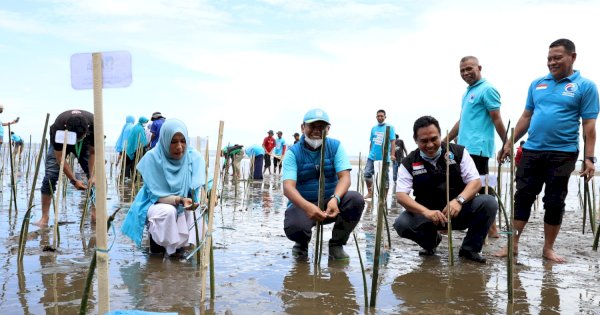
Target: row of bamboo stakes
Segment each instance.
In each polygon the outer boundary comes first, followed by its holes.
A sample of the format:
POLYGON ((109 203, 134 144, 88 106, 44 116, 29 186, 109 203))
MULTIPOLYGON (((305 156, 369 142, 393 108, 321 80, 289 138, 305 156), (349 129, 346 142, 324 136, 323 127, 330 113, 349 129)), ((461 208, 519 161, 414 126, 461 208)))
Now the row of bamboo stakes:
MULTIPOLYGON (((378 213, 373 275, 370 306, 374 307, 376 303, 376 292, 379 264, 380 248, 382 228, 382 222, 385 215, 386 207, 385 197, 386 193, 387 172, 381 172, 381 177, 378 182, 379 190, 378 213)), ((501 200, 501 163, 498 167, 498 187, 495 194, 499 203, 500 211, 502 214, 499 218, 501 223, 502 215, 507 223, 507 232, 508 236, 507 245, 508 247, 507 266, 508 291, 509 301, 513 301, 513 288, 512 284, 514 259, 513 254, 513 239, 514 235, 512 230, 513 212, 512 210, 513 206, 514 185, 510 184, 511 208, 511 217, 509 220, 504 205, 501 200)), ((47 131, 49 118, 49 114, 47 114, 42 138, 36 159, 31 191, 29 197, 28 208, 23 219, 19 244, 18 257, 19 267, 22 268, 22 262, 29 222, 33 205, 34 193, 42 157, 46 144, 45 135, 47 131)), ((211 283, 211 297, 214 298, 214 271, 212 261, 212 236, 210 232, 212 229, 212 211, 209 210, 208 228, 203 229, 204 233, 205 244, 208 244, 197 261, 202 262, 201 268, 202 270, 202 280, 201 301, 204 302, 206 298, 205 286, 206 282, 206 274, 210 265, 211 283), (210 258, 211 264, 206 257, 210 258)), ((583 233, 585 233, 585 228, 586 214, 589 214, 590 225, 594 236, 593 250, 597 250, 600 231, 594 224, 596 208, 595 194, 590 193, 590 183, 586 181, 584 184, 584 193, 582 198, 580 189, 579 194, 580 204, 584 212, 583 220, 583 233), (593 202, 590 198, 594 198, 593 202)), ((66 191, 62 174, 65 161, 65 150, 66 146, 63 146, 63 153, 61 163, 60 173, 57 189, 57 197, 53 201, 55 213, 54 230, 54 243, 55 248, 59 246, 59 242, 57 202, 61 199, 60 193, 66 191)), ((10 210, 14 204, 15 211, 18 211, 16 200, 15 168, 20 169, 21 165, 21 159, 19 159, 19 163, 15 165, 12 149, 12 143, 9 139, 9 155, 10 163, 11 191, 10 210)), ((319 266, 322 249, 322 226, 317 225, 317 240, 315 265, 319 266)), ((449 257, 450 265, 453 266, 453 261, 451 227, 451 217, 448 222, 449 257)), ((215 162, 215 173, 213 178, 219 178, 219 169, 218 164, 220 160, 220 150, 216 149, 217 155, 215 162)), ((26 178, 29 179, 29 174, 32 148, 31 147, 31 135, 27 159, 27 173, 26 178)), ((361 167, 361 157, 359 154, 359 170, 357 178, 359 193, 362 188, 361 167)), ((216 191, 217 185, 213 185, 209 206, 216 204, 216 191)), ((514 183, 514 159, 511 159, 510 168, 510 183, 514 183)), ((223 131, 223 122, 221 122, 219 128, 219 139, 217 148, 220 148, 223 131)), ((390 130, 386 130, 386 134, 384 148, 385 157, 389 146, 388 134, 390 130)), ((366 278, 363 270, 363 278, 365 290, 365 305, 369 302, 366 292, 366 278)), ((122 175, 123 175, 125 170, 124 153, 120 162, 122 175)), ((319 205, 322 210, 324 207, 324 200, 321 192, 319 205)), ((514 127, 511 131, 511 149, 514 145, 514 127)), ((362 259, 357 243, 357 247, 361 268, 364 270, 362 259)), ((207 140, 206 161, 206 172, 208 172, 208 142, 207 140)), ((0 181, 3 181, 4 169, 4 160, 0 174, 0 181)), ((84 208, 88 208, 88 202, 90 190, 86 191, 86 204, 84 208)), ((114 218, 115 212, 107 221, 107 229, 114 218)), ((132 180, 132 188, 137 188, 135 176, 132 180)), ((244 195, 247 196, 247 191, 250 180, 247 180, 244 195)), ((387 161, 383 162, 382 169, 388 169, 387 161)), ((591 184, 591 192, 595 191, 594 182, 592 179, 591 184)), ((320 185, 324 185, 324 177, 320 177, 320 185)), ((323 145, 325 146, 326 135, 323 132, 323 145)), ((138 159, 142 154, 135 154, 138 159)), ((252 174, 253 168, 251 164, 250 173, 252 174)), ((354 237, 356 243, 356 234, 353 232, 354 237)), ((324 155, 322 154, 321 161, 323 162, 324 155)), ((96 165, 104 165, 104 160, 102 163, 96 165)), ((132 197, 135 191, 132 189, 132 197)), ((322 153, 326 151, 323 147, 322 153)), ((124 176, 120 176, 121 181, 124 176)), ((87 290, 83 294, 88 294, 87 290)), ((321 166, 320 171, 324 170, 321 166)), ((92 269, 92 263, 89 268, 92 269)))

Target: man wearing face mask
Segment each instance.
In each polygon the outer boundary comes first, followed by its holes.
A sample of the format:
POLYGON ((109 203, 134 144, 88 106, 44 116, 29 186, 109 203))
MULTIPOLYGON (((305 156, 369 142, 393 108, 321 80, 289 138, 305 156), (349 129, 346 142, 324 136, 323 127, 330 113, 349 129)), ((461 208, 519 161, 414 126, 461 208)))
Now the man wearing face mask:
MULTIPOLYGON (((386 114, 385 110, 381 109, 377 111, 376 117, 378 124, 371 129, 370 140, 370 152, 365 166, 364 173, 365 182, 369 193, 363 198, 368 199, 372 198, 372 192, 374 169, 374 161, 379 161, 383 160, 383 146, 385 139, 386 126, 390 126, 389 139, 389 143, 388 154, 385 158, 389 161, 395 161, 395 155, 390 152, 394 152, 395 132, 394 127, 386 123, 385 124, 386 114)), ((389 178, 389 169, 388 171, 388 180, 389 178)), ((388 187, 388 183, 386 183, 386 188, 388 187)))
POLYGON ((94 117, 92 113, 82 110, 70 110, 61 113, 50 127, 50 142, 46 156, 45 165, 45 175, 42 182, 41 193, 42 218, 35 224, 41 227, 48 226, 50 204, 52 200, 52 192, 55 192, 60 168, 60 162, 62 158, 62 150, 63 144, 56 141, 56 137, 57 131, 62 131, 66 130, 76 133, 77 140, 75 144, 66 146, 66 155, 74 154, 79 164, 85 173, 88 179, 87 185, 77 178, 66 158, 63 169, 65 175, 76 189, 81 190, 86 190, 88 185, 94 185, 94 168, 95 156, 93 127, 94 117))
POLYGON ((452 228, 458 230, 468 229, 459 252, 459 256, 480 263, 485 263, 486 259, 480 254, 487 232, 495 217, 498 205, 495 199, 489 195, 476 195, 481 187, 481 181, 474 162, 466 149, 462 145, 450 144, 450 152, 446 152, 446 147, 441 141, 441 131, 438 121, 430 116, 423 116, 416 120, 413 127, 413 137, 418 147, 403 160, 399 170, 396 191, 397 200, 405 209, 395 221, 394 227, 400 237, 411 239, 423 248, 418 255, 429 256, 434 255, 442 237, 438 231, 446 229, 448 211, 452 219, 452 228), (446 163, 449 164, 449 188, 450 202, 446 205, 446 163), (414 199, 408 195, 413 190, 414 199))
POLYGON ((324 166, 326 211, 318 208, 319 169, 322 144, 321 131, 329 131, 330 123, 327 113, 319 109, 313 109, 306 113, 301 126, 302 134, 299 142, 290 147, 283 160, 283 186, 284 194, 289 200, 288 207, 285 212, 284 229, 286 236, 295 243, 291 252, 297 257, 306 257, 308 253, 308 244, 311 238, 313 226, 318 222, 324 224, 335 223, 329 243, 329 258, 340 260, 348 259, 348 255, 343 248, 356 225, 359 221, 364 207, 364 200, 358 192, 348 190, 351 184, 350 173, 352 167, 343 147, 338 140, 327 137, 324 166))

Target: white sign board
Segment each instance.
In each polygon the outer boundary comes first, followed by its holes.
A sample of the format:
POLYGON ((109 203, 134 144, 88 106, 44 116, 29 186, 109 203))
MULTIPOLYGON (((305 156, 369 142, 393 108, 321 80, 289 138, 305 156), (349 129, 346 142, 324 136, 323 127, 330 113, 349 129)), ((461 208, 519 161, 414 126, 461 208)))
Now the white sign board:
MULTIPOLYGON (((102 52, 103 66, 103 88, 109 88, 126 87, 130 85, 132 81, 131 58, 131 54, 126 51, 115 51, 113 52, 102 52)), ((91 53, 80 53, 71 56, 71 84, 73 88, 78 90, 85 89, 93 89, 93 66, 91 53)))
MULTIPOLYGON (((65 131, 63 130, 57 130, 55 134, 55 143, 59 143, 61 144, 65 142, 65 131)), ((71 145, 72 145, 76 144, 77 140, 77 134, 74 132, 69 131, 67 134, 67 140, 66 144, 71 145)))

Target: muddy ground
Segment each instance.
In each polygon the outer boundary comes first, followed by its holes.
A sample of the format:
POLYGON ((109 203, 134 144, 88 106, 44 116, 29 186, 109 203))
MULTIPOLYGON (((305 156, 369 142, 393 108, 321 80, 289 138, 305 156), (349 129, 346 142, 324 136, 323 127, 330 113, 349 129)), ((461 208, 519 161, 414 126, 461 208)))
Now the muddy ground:
MULTIPOLYGON (((600 314, 600 254, 591 250, 593 238, 588 225, 586 234, 582 234, 582 214, 577 197, 577 177, 572 177, 564 222, 557 243, 557 251, 568 259, 567 263, 559 264, 546 261, 541 257, 543 209, 535 212, 523 235, 516 267, 514 303, 507 302, 506 259, 492 258, 490 254, 506 244, 506 236, 489 240, 483 251, 489 263, 482 265, 456 258, 455 266, 449 266, 447 240, 445 236, 437 256, 424 258, 418 256, 418 246, 401 238, 392 230, 392 247, 382 253, 376 307, 369 309, 365 308, 363 281, 355 242, 351 239, 345 249, 351 256, 348 262, 330 261, 325 247, 320 268, 314 268, 314 247, 311 242, 308 261, 299 261, 291 256, 292 243, 284 235, 282 226, 287 200, 282 195, 280 175, 272 175, 249 185, 249 197, 243 202, 244 182, 240 182, 236 193, 235 185, 228 180, 224 185, 222 202, 215 212, 214 255, 216 278, 216 297, 203 308, 200 304, 200 274, 194 260, 188 261, 148 255, 147 248, 138 248, 127 238, 120 234, 119 229, 130 200, 130 187, 117 187, 115 179, 109 179, 107 212, 123 207, 115 222, 117 229, 109 231, 109 242, 114 242, 110 250, 110 306, 112 310, 129 309, 186 314, 200 314, 205 308, 208 313, 227 314, 354 314, 358 313, 397 314, 600 314)), ((84 280, 95 243, 94 230, 88 219, 82 234, 79 225, 85 194, 69 188, 65 202, 60 206, 61 242, 57 252, 42 252, 43 245, 52 244, 53 229, 40 229, 31 225, 22 269, 17 264, 17 242, 31 184, 22 171, 18 177, 18 212, 9 209, 10 183, 7 176, 3 179, 0 210, 0 314, 78 314, 84 280)), ((367 269, 367 283, 370 293, 377 211, 367 207, 356 230, 361 254, 367 269)), ((388 202, 390 227, 402 209, 390 196, 388 202)), ((40 218, 39 184, 36 194, 33 222, 40 218)), ((88 313, 97 314, 95 286, 88 313)), ((464 232, 454 232, 456 254, 464 232)), ((332 229, 330 225, 325 227, 325 241, 329 238, 332 229)), ((355 187, 356 175, 353 171, 352 180, 355 187)))

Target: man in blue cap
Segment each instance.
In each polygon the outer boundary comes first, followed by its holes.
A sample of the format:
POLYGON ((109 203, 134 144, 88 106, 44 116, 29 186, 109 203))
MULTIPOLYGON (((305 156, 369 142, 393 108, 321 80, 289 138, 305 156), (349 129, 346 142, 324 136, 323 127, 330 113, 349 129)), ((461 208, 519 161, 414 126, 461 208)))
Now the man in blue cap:
POLYGON ((318 222, 327 224, 335 222, 329 244, 329 252, 330 258, 341 260, 348 259, 348 255, 343 248, 356 225, 359 221, 364 207, 364 200, 358 192, 348 190, 351 184, 350 173, 352 167, 344 149, 338 140, 326 138, 326 147, 324 168, 325 182, 325 198, 326 210, 322 210, 317 206, 319 186, 319 169, 322 144, 321 131, 329 132, 330 122, 327 113, 319 109, 312 109, 305 114, 301 127, 302 135, 299 142, 290 147, 283 160, 283 186, 284 194, 289 200, 288 207, 285 212, 284 229, 286 236, 295 243, 292 252, 297 257, 306 257, 312 233, 312 227, 318 222))

